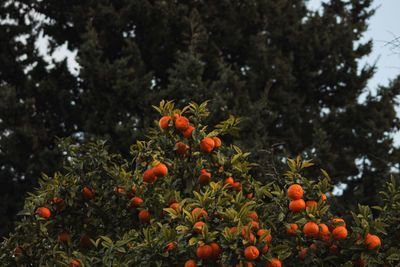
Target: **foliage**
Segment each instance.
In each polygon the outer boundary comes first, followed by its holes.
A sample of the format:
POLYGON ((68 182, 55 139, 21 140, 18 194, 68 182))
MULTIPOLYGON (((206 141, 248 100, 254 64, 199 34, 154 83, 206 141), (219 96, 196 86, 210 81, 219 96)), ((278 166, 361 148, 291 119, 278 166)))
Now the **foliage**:
POLYGON ((232 266, 249 262, 258 267, 277 257, 286 266, 351 266, 361 258, 369 265, 399 265, 399 248, 395 239, 388 235, 388 229, 398 235, 391 227, 398 224, 399 189, 393 178, 388 185, 388 191, 383 192, 385 204, 374 209, 381 211, 380 216, 373 216, 368 206, 359 206, 359 212, 353 214, 355 219, 344 222, 349 234, 343 241, 335 240, 327 231, 327 236, 317 235, 310 237, 301 231, 306 223, 313 222, 334 228, 344 226, 343 222, 333 223, 332 219, 338 217, 331 213, 329 204, 334 197, 322 198, 322 194, 331 191, 330 178, 326 171, 320 169, 320 175, 310 179, 303 176, 304 169, 314 168, 311 160, 303 161, 301 157, 286 160, 289 169, 285 174, 285 184, 282 188, 272 179, 262 183, 249 175, 249 170, 256 165, 248 161, 249 154, 236 146, 223 144, 209 152, 202 151, 200 145, 203 139, 217 137, 223 139, 229 133, 235 130, 237 119, 233 117, 220 123, 217 128, 211 129, 204 123, 209 113, 204 102, 200 105, 192 103, 182 109, 175 109, 174 103, 162 101, 157 109, 162 117, 169 116, 169 128, 163 129, 154 120, 154 127, 147 131, 147 141, 138 141, 130 147, 131 160, 125 160, 121 155, 110 153, 104 141, 79 145, 72 144, 70 139, 65 139, 60 145, 64 155, 64 168, 52 176, 43 175, 39 188, 27 198, 15 230, 0 246, 0 262, 2 266, 67 266, 72 259, 79 259, 82 266, 161 266, 182 265, 189 260, 195 260, 198 266, 232 266), (317 203, 296 213, 289 210, 289 198, 286 191, 291 184, 301 184, 304 192, 302 198, 308 201, 313 200, 317 203), (185 116, 195 128, 190 139, 183 137, 183 132, 176 129, 174 122, 181 116, 185 116), (154 170, 161 162, 168 170, 158 175, 154 182, 145 182, 143 175, 146 170, 154 170), (363 242, 368 234, 379 235, 383 246, 368 250, 363 242), (210 258, 198 252, 200 247, 215 243, 219 246, 220 252, 210 258), (39 206, 51 209, 51 216, 47 219, 34 214, 39 206), (244 252, 249 246, 254 246, 260 251, 259 256, 250 256, 244 252), (202 173, 209 173, 211 180, 205 185, 200 184, 198 178, 202 173), (290 224, 297 224, 299 228, 290 236, 286 230, 290 224), (184 153, 177 152, 179 141, 188 146, 184 153), (134 198, 140 198, 144 201, 135 206, 131 204, 134 198), (150 220, 146 221, 141 215, 145 211, 150 212, 150 220), (315 248, 306 250, 304 260, 298 253, 311 246, 315 248), (86 236, 90 238, 90 243, 85 245, 81 239, 86 236), (68 237, 65 243, 59 235, 65 232, 68 237))

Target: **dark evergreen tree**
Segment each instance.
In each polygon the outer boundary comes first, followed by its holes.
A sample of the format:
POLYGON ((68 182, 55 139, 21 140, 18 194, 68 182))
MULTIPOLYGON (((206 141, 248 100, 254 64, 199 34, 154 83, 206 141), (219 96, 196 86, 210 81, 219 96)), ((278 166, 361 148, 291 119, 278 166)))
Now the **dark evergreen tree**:
MULTIPOLYGON (((131 143, 143 136, 142 129, 152 124, 156 114, 149 107, 163 99, 175 99, 179 106, 191 101, 201 102, 210 98, 211 125, 227 118, 228 114, 243 117, 239 145, 253 152, 253 157, 263 165, 271 147, 275 148, 274 154, 279 158, 301 154, 318 162, 323 162, 335 184, 342 183, 349 185, 342 198, 352 203, 363 202, 372 204, 380 186, 379 179, 386 176, 399 157, 398 149, 393 147, 391 134, 400 127, 394 111, 395 99, 399 94, 396 80, 389 88, 377 88, 378 96, 369 98, 363 103, 358 103, 359 96, 365 92, 368 79, 373 75, 374 67, 365 66, 358 72, 358 60, 370 53, 372 44, 358 42, 367 28, 368 18, 372 15, 371 0, 332 0, 325 4, 321 12, 310 12, 304 0, 202 1, 121 0, 83 1, 49 0, 45 1, 27 1, 36 14, 41 14, 47 19, 38 21, 33 18, 24 33, 29 33, 32 40, 27 46, 17 46, 17 54, 29 48, 28 61, 36 64, 28 76, 23 73, 24 66, 16 65, 21 74, 12 81, 6 81, 7 94, 10 98, 1 104, 2 140, 8 147, 2 155, 12 161, 7 165, 10 171, 2 176, 11 179, 23 176, 33 184, 39 176, 39 172, 27 172, 27 163, 19 166, 18 162, 28 162, 31 167, 50 173, 57 164, 54 155, 54 136, 76 135, 82 142, 99 137, 108 139, 113 150, 124 154, 131 143), (78 61, 81 67, 78 78, 68 74, 64 61, 48 71, 45 63, 35 53, 33 42, 41 29, 50 39, 52 49, 67 42, 69 49, 78 49, 78 61), (7 136, 6 131, 14 123, 31 131, 7 136), (9 115, 18 113, 18 120, 12 120, 9 115)), ((10 61, 15 61, 18 55, 9 54, 10 61)), ((15 47, 12 43, 3 42, 5 47, 15 47)), ((4 31, 13 26, 2 25, 4 31)))

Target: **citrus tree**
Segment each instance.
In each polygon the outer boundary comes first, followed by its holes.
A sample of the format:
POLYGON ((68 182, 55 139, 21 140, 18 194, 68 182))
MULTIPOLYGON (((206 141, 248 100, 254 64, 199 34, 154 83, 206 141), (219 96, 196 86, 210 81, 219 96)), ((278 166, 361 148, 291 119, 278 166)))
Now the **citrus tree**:
POLYGON ((373 215, 369 207, 359 205, 359 210, 352 212, 353 220, 349 222, 336 217, 329 211, 330 195, 329 175, 321 169, 321 176, 310 179, 303 176, 305 168, 314 168, 311 160, 287 159, 288 171, 277 179, 285 181, 283 188, 274 179, 264 184, 252 178, 249 172, 256 164, 247 161, 248 154, 235 145, 228 146, 223 144, 224 135, 237 133, 240 119, 231 116, 211 129, 203 123, 208 115, 206 104, 191 103, 181 110, 174 108, 174 103, 162 101, 156 109, 161 117, 148 132, 148 139, 130 146, 132 159, 124 159, 120 155, 109 153, 104 141, 79 145, 72 144, 69 138, 60 143, 64 155, 64 168, 51 176, 43 175, 39 188, 28 196, 14 232, 2 242, 0 249, 0 266, 246 266, 348 266, 385 265, 392 266, 399 263, 399 251, 397 243, 386 238, 388 228, 394 233, 398 223, 400 191, 393 178, 388 185, 388 192, 381 192, 385 197, 384 205, 373 208, 378 212, 373 215))

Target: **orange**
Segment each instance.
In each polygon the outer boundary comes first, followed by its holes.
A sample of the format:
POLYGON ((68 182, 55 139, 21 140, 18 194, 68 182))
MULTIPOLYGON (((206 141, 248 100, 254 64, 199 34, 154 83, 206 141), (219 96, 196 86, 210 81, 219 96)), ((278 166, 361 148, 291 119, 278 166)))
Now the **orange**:
POLYGON ((311 237, 317 237, 319 232, 319 228, 317 224, 313 222, 307 222, 303 227, 303 231, 306 236, 311 237))
POLYGON ((67 243, 69 238, 69 234, 65 232, 62 232, 58 237, 58 242, 60 242, 67 243))
POLYGON ((338 241, 344 240, 347 236, 348 232, 346 228, 343 226, 338 226, 340 227, 336 227, 332 232, 332 237, 336 240, 340 240, 338 241))
POLYGON ((229 177, 225 180, 224 185, 227 184, 231 185, 233 188, 234 181, 232 177, 229 177))
POLYGON ((336 245, 331 245, 329 248, 330 251, 336 254, 340 253, 339 252, 338 246, 336 245))
POLYGON ((174 241, 169 243, 165 246, 166 248, 166 250, 167 252, 173 249, 178 245, 176 241, 174 241))
POLYGON ((209 245, 203 245, 198 247, 196 253, 197 257, 203 259, 207 259, 211 258, 213 254, 212 247, 209 245))
POLYGON ((137 197, 133 197, 130 202, 129 207, 133 207, 136 208, 140 206, 143 201, 141 198, 137 197))
POLYGON ((177 118, 176 117, 175 123, 175 127, 177 130, 184 131, 189 127, 189 121, 185 116, 181 116, 177 118))
POLYGON ((186 262, 184 266, 185 267, 196 267, 196 262, 193 260, 190 260, 186 261, 186 262))
POLYGON ((114 186, 114 191, 118 192, 119 193, 123 193, 125 190, 121 188, 115 187, 114 186))
POLYGON ((80 246, 83 248, 90 248, 92 245, 92 243, 89 237, 87 236, 83 236, 80 240, 80 246))
POLYGON ((222 143, 220 139, 217 137, 213 137, 213 140, 215 144, 215 148, 216 148, 220 147, 222 143))
POLYGON ((238 182, 236 182, 231 186, 237 189, 239 191, 243 190, 242 189, 242 185, 238 182))
POLYGON ((18 254, 22 253, 22 249, 23 247, 24 246, 20 245, 14 249, 14 254, 18 254))
POLYGON ((254 243, 255 237, 252 233, 248 234, 246 230, 247 229, 243 229, 242 234, 245 240, 250 241, 252 243, 254 243))
POLYGON ((317 245, 314 243, 310 245, 310 249, 312 249, 315 253, 317 250, 317 245))
POLYGON ((201 233, 204 225, 204 222, 200 221, 198 222, 196 222, 193 226, 194 231, 198 233, 201 233))
POLYGON ((329 240, 330 236, 329 230, 327 225, 325 224, 318 224, 320 231, 319 229, 319 233, 318 238, 322 240, 329 240))
POLYGON ((312 208, 314 205, 317 205, 317 202, 315 201, 307 201, 306 203, 306 207, 312 208))
POLYGON ((212 249, 212 254, 211 258, 214 259, 218 258, 219 257, 221 253, 221 249, 219 245, 216 243, 211 243, 210 245, 212 249))
POLYGON ((80 264, 80 260, 78 259, 71 259, 70 262, 69 267, 78 267, 82 266, 80 264))
POLYGON ((257 222, 258 220, 258 216, 256 212, 254 212, 250 214, 247 216, 253 219, 253 220, 257 222))
POLYGON ((301 186, 297 184, 293 184, 288 188, 287 195, 293 200, 297 200, 302 198, 303 194, 303 190, 301 186))
POLYGON ((207 212, 203 209, 199 208, 195 208, 192 212, 192 216, 195 217, 195 213, 198 217, 198 219, 205 217, 209 216, 208 215, 207 212))
POLYGON ((90 201, 93 198, 94 194, 94 190, 91 188, 85 187, 81 190, 87 199, 88 198, 90 201))
POLYGON ((290 228, 286 228, 286 230, 287 234, 291 235, 296 236, 295 230, 299 229, 298 228, 298 225, 296 224, 290 224, 290 228))
POLYGON ((157 165, 153 167, 153 172, 156 177, 161 178, 159 177, 163 177, 168 173, 168 169, 166 165, 162 163, 161 163, 157 164, 157 165))
POLYGON ((211 138, 206 138, 202 140, 200 144, 200 149, 204 152, 210 152, 214 149, 215 145, 215 143, 213 139, 211 138))
POLYGON ((306 253, 307 255, 308 248, 306 248, 300 247, 299 255, 301 259, 305 259, 306 257, 306 253))
POLYGON ((48 208, 44 207, 41 207, 36 210, 36 214, 40 217, 46 218, 46 219, 50 218, 51 214, 50 210, 48 208))
POLYGON ((252 261, 250 260, 254 260, 257 259, 259 255, 259 251, 257 247, 253 246, 248 246, 244 251, 244 255, 246 259, 252 261))
POLYGON ((183 143, 182 142, 178 142, 175 146, 176 146, 176 148, 175 152, 180 155, 184 155, 189 147, 183 143))
POLYGON ((253 220, 251 221, 250 221, 248 225, 252 225, 250 226, 251 230, 258 229, 259 227, 259 226, 258 222, 257 222, 253 220))
POLYGON ((326 203, 327 197, 324 193, 321 193, 321 200, 322 198, 324 205, 326 203))
POLYGON ((360 257, 355 264, 357 267, 364 267, 366 264, 366 260, 364 260, 360 257))
POLYGON ((138 216, 138 217, 141 222, 148 223, 150 220, 150 215, 149 211, 145 210, 141 210, 138 216))
POLYGON ((289 204, 289 209, 294 212, 297 212, 301 210, 302 209, 304 209, 306 205, 303 199, 298 199, 296 200, 292 200, 289 204))
POLYGON ((328 227, 330 231, 333 231, 334 228, 338 226, 341 226, 346 227, 346 225, 343 219, 339 218, 335 218, 333 219, 329 222, 328 227))
MULTIPOLYGON (((247 266, 248 267, 253 267, 253 264, 250 262, 246 262, 247 266)), ((240 263, 239 263, 235 265, 237 266, 235 267, 240 267, 240 263)), ((244 266, 246 266, 245 264, 244 266)))
MULTIPOLYGON (((263 229, 261 229, 257 231, 257 236, 261 237, 266 231, 267 233, 267 230, 263 229)), ((266 237, 261 241, 268 242, 268 244, 271 240, 272 238, 270 233, 267 237, 266 237)))
POLYGON ((198 183, 201 185, 206 185, 210 182, 211 178, 211 174, 207 172, 203 172, 205 173, 200 174, 198 178, 198 183))
POLYGON ((170 206, 170 208, 174 209, 176 212, 179 205, 179 203, 172 203, 170 206))
POLYGON ((169 128, 169 122, 171 119, 171 117, 169 116, 165 116, 163 117, 159 120, 159 124, 160 128, 163 128, 161 129, 165 130, 169 128))
POLYGON ((279 259, 273 258, 271 261, 267 261, 265 266, 268 267, 281 267, 281 263, 279 259))
POLYGON ((64 200, 63 199, 58 197, 54 197, 53 199, 53 203, 56 205, 56 209, 60 211, 65 209, 66 205, 64 200))
POLYGON ((143 181, 147 182, 148 183, 153 183, 156 179, 156 177, 154 173, 153 169, 147 169, 143 174, 143 181))
POLYGON ((372 250, 376 247, 380 247, 381 245, 381 241, 379 237, 375 235, 372 235, 368 234, 363 244, 366 245, 367 250, 372 250))
POLYGON ((252 198, 253 194, 251 193, 250 192, 247 196, 247 200, 248 199, 252 198))
POLYGON ((268 245, 265 245, 262 250, 262 253, 265 254, 267 253, 269 248, 268 245))
POLYGON ((189 126, 183 133, 184 137, 188 139, 192 138, 192 133, 195 128, 193 126, 189 126))

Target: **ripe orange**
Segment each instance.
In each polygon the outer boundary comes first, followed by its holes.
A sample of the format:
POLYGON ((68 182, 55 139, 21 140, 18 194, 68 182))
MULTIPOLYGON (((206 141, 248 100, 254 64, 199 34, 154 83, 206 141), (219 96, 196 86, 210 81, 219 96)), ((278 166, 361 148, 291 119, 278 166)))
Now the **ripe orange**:
POLYGON ((69 238, 69 234, 65 232, 62 232, 58 237, 58 242, 60 242, 67 243, 69 238))
POLYGON ((253 220, 249 222, 248 225, 250 225, 251 230, 258 229, 259 227, 259 226, 258 222, 257 222, 253 220))
POLYGON ((44 207, 41 207, 36 210, 36 214, 40 217, 46 218, 46 219, 50 218, 51 214, 50 210, 48 208, 44 207))
POLYGON ((63 199, 58 197, 54 197, 53 199, 53 203, 56 205, 56 209, 60 211, 65 209, 66 205, 64 200, 63 199))
POLYGON ((235 182, 232 186, 233 187, 239 191, 243 190, 242 189, 242 185, 238 182, 235 182))
POLYGON ((233 188, 234 181, 232 177, 229 177, 225 180, 224 185, 227 184, 231 185, 233 188))
POLYGON ((140 206, 143 201, 141 198, 137 197, 133 197, 130 202, 129 207, 133 207, 136 208, 140 206))
POLYGON ((343 219, 339 218, 335 218, 331 220, 328 225, 329 230, 332 232, 335 227, 341 226, 346 227, 346 225, 343 219))
POLYGON ((355 264, 357 267, 364 267, 366 264, 366 260, 364 260, 360 257, 355 264))
POLYGON ((293 184, 288 188, 287 195, 293 200, 297 200, 302 198, 303 194, 303 190, 301 186, 297 184, 293 184))
POLYGON ((171 117, 169 116, 165 116, 163 117, 159 120, 159 124, 160 128, 163 128, 161 129, 165 130, 169 128, 169 122, 171 119, 171 117))
POLYGON ((306 203, 306 207, 312 208, 314 205, 317 205, 317 202, 315 201, 307 201, 306 203))
POLYGON ((179 142, 175 145, 176 147, 176 148, 175 152, 180 155, 184 155, 189 147, 190 146, 188 146, 181 142, 179 142))
POLYGON ((321 200, 322 198, 324 205, 326 203, 327 197, 324 193, 321 193, 321 200))
POLYGON ((163 177, 168 173, 168 169, 166 165, 162 163, 161 163, 157 164, 157 165, 153 167, 153 172, 156 177, 161 178, 159 177, 163 177))
POLYGON ((250 243, 254 243, 255 238, 254 234, 251 234, 253 233, 248 234, 246 229, 243 229, 242 234, 245 240, 250 241, 250 243))
POLYGON ((211 138, 206 138, 202 140, 200 144, 200 149, 204 152, 210 152, 214 149, 215 145, 215 143, 213 139, 211 138))
POLYGON ((367 250, 372 250, 376 247, 380 247, 381 245, 381 241, 379 237, 375 235, 372 235, 368 234, 363 244, 366 245, 367 250))
POLYGON ((339 249, 337 245, 331 245, 329 248, 330 251, 336 254, 340 253, 339 252, 339 249))
POLYGON ((83 248, 90 248, 92 245, 92 243, 89 237, 87 236, 82 236, 82 238, 80 240, 80 246, 83 248))
POLYGON ((196 222, 193 226, 193 230, 198 233, 201 233, 204 225, 204 222, 200 221, 198 222, 196 222))
POLYGON ((153 183, 156 179, 156 177, 154 173, 153 169, 148 169, 144 171, 143 176, 143 181, 149 183, 153 183))
POLYGON ((265 266, 268 267, 281 267, 281 263, 279 259, 273 258, 271 261, 267 261, 265 266))
POLYGON ((259 251, 257 247, 253 246, 248 246, 244 251, 244 255, 246 259, 252 261, 250 260, 254 260, 257 259, 259 255, 259 251))
POLYGON ((306 205, 303 199, 298 199, 296 200, 292 200, 289 204, 289 209, 294 212, 297 212, 301 210, 302 209, 304 209, 306 205))
POLYGON ((268 245, 265 245, 262 250, 262 254, 266 254, 267 253, 269 248, 268 245))
POLYGON ((211 258, 213 254, 212 247, 209 245, 203 245, 198 247, 196 253, 197 257, 203 259, 207 259, 211 258))
POLYGON ((300 247, 299 255, 301 259, 305 259, 306 257, 306 253, 307 255, 308 248, 300 247))
POLYGON ((210 245, 212 249, 212 254, 211 258, 214 259, 218 258, 219 257, 221 253, 221 249, 219 245, 216 243, 211 243, 210 245))
MULTIPOLYGON (((266 231, 267 233, 267 230, 263 229, 261 229, 257 231, 257 236, 261 237, 266 231)), ((270 233, 269 235, 262 240, 263 241, 269 243, 271 240, 272 238, 270 233)))
POLYGON ((332 237, 336 240, 340 240, 338 241, 344 240, 347 236, 348 232, 346 228, 343 226, 338 226, 340 227, 336 227, 332 232, 332 237))
POLYGON ((173 249, 178 245, 176 241, 172 241, 174 242, 169 242, 166 246, 165 245, 166 249, 167 252, 173 249))
POLYGON ((196 267, 196 262, 193 260, 190 260, 186 261, 186 262, 184 266, 185 267, 196 267))
POLYGON ((258 216, 256 212, 254 212, 250 214, 247 216, 253 219, 253 220, 257 222, 258 220, 258 216))
POLYGON ((150 222, 150 215, 149 211, 145 210, 141 210, 138 216, 138 217, 140 221, 146 223, 150 222))
POLYGON ((307 222, 303 227, 303 231, 306 236, 311 237, 317 237, 319 232, 319 228, 317 224, 313 222, 307 222))
POLYGON ((317 250, 317 245, 314 243, 310 245, 310 249, 312 249, 315 253, 317 250))
POLYGON ((200 208, 195 208, 192 212, 192 214, 193 218, 196 214, 198 217, 198 219, 205 217, 209 216, 208 215, 206 211, 204 209, 200 208))
POLYGON ((207 172, 203 172, 205 173, 200 174, 198 178, 198 183, 201 185, 206 185, 210 182, 211 178, 211 174, 207 172))
POLYGON ((296 236, 295 230, 299 229, 298 228, 298 225, 296 224, 290 224, 290 228, 286 228, 286 230, 287 234, 291 235, 296 236))
POLYGON ((175 210, 176 211, 177 211, 179 204, 180 203, 172 203, 169 208, 171 208, 175 210))
POLYGON ((192 133, 195 128, 193 126, 189 126, 183 133, 183 136, 188 139, 192 138, 192 133))
MULTIPOLYGON (((250 262, 245 262, 247 265, 247 267, 253 267, 253 264, 250 262)), ((240 267, 240 263, 239 263, 235 265, 237 266, 235 267, 240 267)), ((220 266, 222 266, 221 264, 220 266)), ((246 266, 245 264, 244 266, 246 266)))
POLYGON ((185 116, 181 116, 177 118, 176 117, 175 123, 175 127, 177 130, 184 131, 189 127, 189 121, 185 116))
POLYGON ((318 238, 322 240, 329 240, 330 236, 329 230, 327 225, 325 224, 318 224, 319 228, 319 233, 318 238))
POLYGON ((114 186, 114 191, 118 192, 119 193, 123 193, 125 190, 121 188, 115 187, 114 186))
POLYGON ((247 196, 247 200, 248 199, 252 198, 253 194, 251 193, 250 192, 247 196))
POLYGON ((213 137, 213 140, 215 144, 215 148, 216 148, 220 147, 222 142, 221 142, 220 138, 216 137, 213 137))
POLYGON ((79 259, 71 259, 70 262, 69 267, 79 267, 81 266, 80 261, 79 259))
POLYGON ((24 246, 20 245, 14 249, 14 254, 18 254, 22 253, 22 249, 23 247, 24 246))
POLYGON ((90 201, 93 198, 94 194, 94 190, 91 188, 85 187, 81 190, 87 199, 88 198, 90 201))

